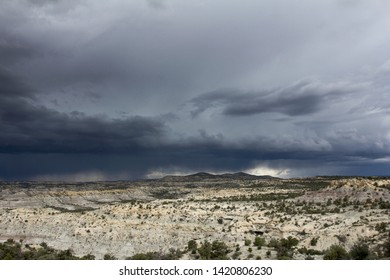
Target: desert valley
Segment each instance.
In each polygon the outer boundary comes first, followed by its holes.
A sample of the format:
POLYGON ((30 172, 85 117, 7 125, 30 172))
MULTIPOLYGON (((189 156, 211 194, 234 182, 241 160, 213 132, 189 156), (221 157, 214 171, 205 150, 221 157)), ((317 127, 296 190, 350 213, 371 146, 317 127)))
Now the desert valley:
POLYGON ((75 183, 55 182, 0 182, 0 242, 18 241, 24 246, 39 248, 45 245, 60 251, 70 249, 75 256, 89 255, 97 259, 153 258, 160 259, 327 259, 332 254, 365 254, 366 258, 381 259, 389 257, 390 203, 390 179, 377 177, 324 177, 281 179, 268 176, 255 176, 243 173, 212 175, 204 172, 186 176, 168 176, 161 179, 151 180, 75 183))

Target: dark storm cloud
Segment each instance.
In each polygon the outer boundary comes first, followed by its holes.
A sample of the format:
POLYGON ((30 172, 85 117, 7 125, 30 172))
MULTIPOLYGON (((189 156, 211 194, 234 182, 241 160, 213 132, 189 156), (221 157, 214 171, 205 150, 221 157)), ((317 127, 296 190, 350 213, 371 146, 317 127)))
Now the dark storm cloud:
MULTIPOLYGON (((365 170, 369 175, 366 159, 343 156, 334 152, 315 152, 294 150, 284 151, 267 150, 267 147, 255 148, 250 146, 244 147, 231 146, 213 142, 213 143, 195 141, 178 144, 156 146, 140 150, 135 153, 39 153, 1 154, 0 159, 0 177, 8 179, 34 178, 39 179, 62 179, 73 180, 77 177, 84 181, 82 174, 86 173, 92 181, 94 172, 102 175, 95 178, 110 180, 143 178, 154 171, 160 170, 166 173, 177 171, 188 173, 206 170, 210 172, 231 172, 251 169, 258 164, 277 169, 291 169, 289 176, 325 175, 344 174, 354 175, 365 170)), ((377 162, 375 166, 381 166, 380 172, 375 175, 384 175, 386 163, 377 162)))
MULTIPOLYGON (((213 136, 208 134, 204 131, 200 131, 199 137, 192 137, 170 141, 166 140, 169 129, 161 122, 154 119, 139 117, 132 117, 125 119, 110 119, 102 117, 87 116, 82 113, 74 112, 70 114, 61 113, 34 103, 34 91, 22 83, 20 78, 14 77, 3 71, 1 76, 0 107, 0 131, 1 172, 0 177, 9 179, 22 178, 33 178, 41 175, 45 178, 58 178, 56 177, 44 177, 48 174, 56 174, 61 178, 69 178, 66 174, 97 170, 107 175, 98 178, 118 178, 119 174, 125 179, 142 177, 152 170, 157 170, 162 167, 166 168, 179 166, 191 170, 212 170, 216 172, 228 170, 239 170, 248 168, 257 160, 261 159, 266 160, 303 158, 299 153, 301 145, 296 146, 284 144, 283 152, 271 139, 263 138, 252 142, 234 143, 225 143, 222 135, 213 136)), ((312 152, 308 158, 319 155, 312 152)))
MULTIPOLYGON (((118 153, 112 150, 108 153, 97 150, 80 143, 87 140, 80 136, 76 147, 71 151, 52 143, 46 143, 51 146, 50 151, 45 150, 35 151, 39 143, 28 151, 25 147, 18 147, 18 153, 11 152, 0 154, 0 177, 7 179, 36 178, 70 178, 67 174, 78 174, 97 171, 105 176, 97 178, 112 179, 130 179, 143 178, 155 170, 180 170, 190 172, 206 170, 213 172, 221 172, 243 170, 250 168, 259 160, 267 162, 276 162, 282 158, 285 162, 284 167, 291 166, 294 161, 318 162, 328 157, 329 153, 292 150, 288 147, 284 147, 285 151, 277 150, 276 146, 269 143, 269 139, 258 139, 257 143, 246 143, 246 145, 224 144, 217 140, 206 137, 199 139, 186 139, 180 142, 144 146, 135 148, 134 144, 118 153), (59 177, 50 177, 55 175, 59 177)), ((92 140, 91 145, 95 144, 97 140, 92 140)), ((341 160, 336 155, 334 159, 341 160)), ((106 145, 113 145, 109 141, 106 145)))
POLYGON ((116 153, 120 152, 131 153, 158 142, 164 131, 164 125, 160 122, 140 117, 134 117, 121 120, 109 120, 99 117, 89 117, 85 116, 81 113, 75 113, 71 115, 56 112, 43 107, 33 106, 24 101, 17 104, 11 101, 3 99, 0 108, 0 113, 1 123, 0 128, 2 132, 0 138, 0 151, 4 153, 24 153, 28 152, 39 153, 100 153, 111 152, 116 153), (12 110, 6 109, 12 106, 12 110))
POLYGON ((45 178, 59 179, 64 178, 69 179, 72 177, 63 175, 73 175, 83 173, 101 173, 103 178, 109 180, 145 178, 148 173, 161 169, 166 170, 174 169, 187 170, 187 172, 206 170, 217 172, 229 170, 234 170, 251 167, 251 161, 256 154, 249 151, 232 150, 227 147, 220 147, 209 144, 189 143, 185 145, 173 145, 154 147, 150 147, 147 149, 140 149, 136 152, 110 153, 25 153, 11 154, 13 153, 0 154, 0 178, 7 179, 17 179, 40 178, 45 178), (251 155, 249 159, 247 155, 251 155))
MULTIPOLYGON (((156 170, 189 170, 186 172, 206 170, 217 172, 233 171, 250 169, 259 162, 266 163, 268 167, 281 168, 311 168, 318 166, 313 172, 338 171, 329 167, 321 169, 325 164, 334 163, 333 168, 337 165, 355 164, 355 159, 373 160, 388 156, 389 147, 385 145, 381 147, 374 144, 379 140, 376 136, 369 138, 355 130, 341 130, 329 135, 314 137, 273 136, 260 135, 253 138, 242 137, 231 139, 223 134, 209 134, 206 129, 200 129, 197 136, 177 136, 175 131, 163 122, 153 118, 134 116, 123 119, 112 119, 105 117, 89 116, 80 112, 62 113, 37 104, 33 89, 27 86, 20 77, 14 76, 3 70, 0 74, 1 81, 0 100, 0 144, 1 172, 0 177, 9 179, 18 178, 79 178, 128 179, 141 178, 156 170), (52 163, 33 165, 35 161, 51 161, 52 163)), ((243 101, 249 103, 263 99, 275 98, 273 107, 268 103, 269 107, 261 112, 282 112, 288 115, 286 109, 277 106, 287 106, 289 111, 293 105, 281 102, 284 93, 294 96, 289 102, 302 102, 297 96, 309 94, 320 98, 326 108, 333 102, 337 103, 339 94, 349 92, 349 86, 319 85, 313 82, 303 82, 283 89, 244 94, 235 90, 223 90, 203 95, 192 101, 199 110, 206 110, 213 106, 221 106, 227 115, 226 109, 243 101)), ((307 123, 297 123, 297 128, 312 125, 313 130, 321 128, 325 134, 332 120, 318 124, 312 121, 307 123)), ((160 120, 175 122, 178 118, 162 116, 160 120)), ((365 165, 358 163, 354 170, 365 165)))
MULTIPOLYGON (((33 96, 33 92, 28 86, 21 82, 19 78, 13 75, 8 71, 0 67, 0 97, 1 99, 6 98, 13 98, 28 97, 32 98, 33 96)), ((8 109, 12 110, 12 107, 8 109)))
POLYGON ((0 31, 0 61, 2 62, 2 66, 12 64, 21 60, 32 57, 35 53, 33 49, 26 45, 26 42, 20 39, 0 31))
POLYGON ((210 108, 217 108, 222 107, 223 114, 231 116, 246 116, 271 112, 275 112, 290 116, 302 116, 318 112, 327 107, 332 102, 339 97, 344 96, 352 91, 350 88, 344 88, 340 87, 332 88, 322 88, 314 83, 306 81, 285 88, 258 92, 243 92, 236 90, 220 90, 204 94, 192 99, 191 103, 197 108, 191 113, 194 116, 210 108))
POLYGON ((225 110, 225 114, 229 115, 233 115, 239 116, 257 114, 267 112, 279 112, 291 116, 306 115, 315 112, 319 111, 321 108, 321 98, 317 96, 311 95, 303 95, 305 96, 293 97, 287 97, 269 101, 262 100, 258 100, 254 103, 240 104, 236 104, 228 106, 225 110))
POLYGON ((133 1, 57 0, 3 0, 0 8, 0 178, 56 178, 50 175, 83 178, 84 173, 93 178, 139 178, 155 171, 236 171, 262 167, 278 170, 290 170, 291 174, 340 173, 350 174, 371 165, 385 171, 390 149, 389 74, 390 16, 387 2, 378 0, 368 1, 303 1, 298 4, 275 0, 216 1, 146 0, 133 1))
POLYGON ((34 104, 35 97, 32 90, 25 86, 16 78, 3 71, 0 75, 0 153, 73 153, 124 152, 134 152, 147 146, 157 144, 165 132, 165 125, 157 120, 135 116, 123 119, 112 119, 96 116, 87 116, 80 112, 73 112, 69 114, 61 113, 47 108, 41 105, 34 104))

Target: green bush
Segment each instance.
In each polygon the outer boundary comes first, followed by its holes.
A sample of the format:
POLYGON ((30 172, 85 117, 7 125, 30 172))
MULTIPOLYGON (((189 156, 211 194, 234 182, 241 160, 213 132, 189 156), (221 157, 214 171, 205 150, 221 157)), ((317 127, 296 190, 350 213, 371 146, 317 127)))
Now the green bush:
POLYGON ((234 260, 239 258, 239 257, 241 254, 241 252, 237 251, 235 251, 232 256, 232 260, 233 258, 234 260))
POLYGON ((390 237, 383 245, 383 253, 384 257, 389 258, 390 258, 390 237))
POLYGON ((316 246, 319 239, 319 237, 313 237, 310 242, 311 247, 312 246, 316 246))
POLYGON ((156 260, 160 259, 160 254, 156 252, 148 252, 146 253, 138 253, 133 255, 132 257, 126 259, 135 260, 156 260))
POLYGON ((113 255, 109 254, 105 254, 103 258, 105 260, 116 260, 116 259, 113 255))
POLYGON ((260 248, 266 244, 264 243, 266 243, 264 238, 258 237, 256 237, 253 244, 256 246, 257 246, 258 249, 262 249, 260 248))
POLYGON ((212 244, 211 259, 218 260, 224 260, 228 259, 227 255, 230 251, 227 246, 224 242, 215 240, 212 244))
POLYGON ((190 240, 188 243, 187 247, 189 251, 191 251, 192 254, 195 254, 197 249, 198 244, 197 243, 195 240, 190 240))
POLYGON ((351 259, 356 260, 361 260, 372 259, 373 257, 369 249, 369 247, 364 241, 360 241, 355 244, 354 244, 349 253, 351 259))
POLYGON ((287 238, 282 238, 281 240, 271 239, 268 245, 270 247, 274 247, 276 250, 278 259, 292 259, 294 251, 293 252, 293 247, 299 244, 299 240, 290 236, 286 239, 287 238))
POLYGON ((279 246, 279 242, 278 240, 273 238, 273 239, 270 240, 268 244, 269 247, 272 247, 277 248, 279 246))
POLYGON ((298 249, 298 252, 302 254, 311 255, 321 255, 324 253, 321 251, 312 249, 308 249, 305 247, 301 247, 303 248, 298 249))
POLYGON ((339 245, 333 245, 327 250, 326 251, 324 256, 324 260, 345 260, 349 259, 349 255, 348 253, 343 246, 339 245))
POLYGON ((285 238, 281 239, 280 243, 282 247, 284 247, 288 249, 290 249, 295 246, 298 245, 299 241, 299 240, 290 236, 286 239, 285 238))
POLYGON ((201 245, 198 249, 198 253, 199 253, 201 259, 206 260, 210 260, 208 259, 215 260, 224 260, 228 259, 228 258, 227 254, 231 252, 225 243, 221 241, 216 240, 211 243, 210 242, 206 240, 205 242, 201 243, 201 245))
POLYGON ((73 251, 69 249, 67 250, 57 250, 48 246, 45 242, 42 242, 38 248, 33 247, 27 244, 22 249, 22 242, 16 242, 12 239, 8 239, 5 243, 0 243, 0 260, 76 260, 85 259, 83 260, 95 259, 95 256, 89 254, 80 258, 73 255, 73 251))
POLYGON ((132 256, 132 257, 127 258, 125 259, 132 260, 176 260, 181 258, 183 254, 184 253, 179 250, 171 248, 168 253, 156 252, 139 253, 132 256))
POLYGON ((386 232, 387 226, 387 224, 383 222, 378 224, 375 226, 375 229, 379 232, 386 232))
POLYGON ((198 253, 199 253, 201 259, 206 260, 210 259, 211 257, 212 246, 210 242, 206 240, 206 241, 203 242, 198 249, 198 253))

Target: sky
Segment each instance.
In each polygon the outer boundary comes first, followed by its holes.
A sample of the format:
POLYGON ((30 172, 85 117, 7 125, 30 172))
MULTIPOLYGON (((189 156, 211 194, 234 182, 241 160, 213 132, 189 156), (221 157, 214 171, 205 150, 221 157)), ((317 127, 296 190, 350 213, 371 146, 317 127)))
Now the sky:
POLYGON ((299 0, 215 0, 211 1, 153 0, 0 0, 0 180, 61 180, 78 181, 156 178, 169 174, 187 174, 203 171, 217 174, 242 171, 257 175, 270 175, 284 178, 323 175, 390 175, 390 0, 299 0))

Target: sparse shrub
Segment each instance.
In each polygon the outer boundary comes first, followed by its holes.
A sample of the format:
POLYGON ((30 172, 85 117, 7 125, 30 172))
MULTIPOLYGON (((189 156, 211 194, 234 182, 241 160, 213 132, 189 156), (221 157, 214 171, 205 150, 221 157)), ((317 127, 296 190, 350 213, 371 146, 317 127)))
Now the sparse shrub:
POLYGON ((359 241, 355 244, 354 244, 349 253, 351 259, 356 260, 364 260, 372 258, 372 256, 370 252, 369 247, 364 241, 359 241))
POLYGON ((156 260, 160 258, 160 257, 159 253, 155 252, 149 252, 145 253, 140 253, 136 254, 129 258, 126 259, 135 260, 156 260))
POLYGON ((390 256, 390 236, 387 241, 383 244, 383 253, 384 257, 385 257, 389 258, 390 256))
POLYGON ((232 258, 233 259, 238 259, 241 254, 241 252, 237 251, 233 253, 232 258))
POLYGON ((201 259, 205 260, 209 259, 218 260, 223 260, 228 259, 227 255, 230 251, 227 246, 224 242, 215 240, 212 244, 206 240, 206 241, 202 243, 200 247, 198 248, 198 252, 200 256, 201 259))
POLYGON ((376 230, 379 232, 386 232, 387 226, 388 225, 384 222, 383 222, 379 224, 378 223, 375 227, 375 231, 376 230))
POLYGON ((174 260, 179 259, 181 258, 183 253, 179 250, 178 250, 171 248, 168 253, 165 254, 161 252, 154 252, 140 253, 136 254, 129 258, 126 259, 135 260, 174 260))
POLYGON ((104 255, 103 259, 106 260, 116 260, 115 256, 112 255, 107 253, 107 254, 104 255))
POLYGON ((298 248, 298 252, 302 254, 311 255, 319 255, 323 254, 323 252, 318 250, 310 249, 305 248, 307 247, 303 247, 299 249, 298 248))
POLYGON ((279 242, 278 240, 273 238, 273 239, 270 240, 268 244, 269 247, 273 247, 275 248, 279 246, 279 242))
POLYGON ((268 246, 270 247, 274 247, 276 249, 277 253, 278 259, 292 259, 293 255, 293 247, 297 245, 299 242, 299 240, 290 236, 287 239, 283 238, 279 241, 275 239, 271 239, 268 246))
POLYGON ((164 254, 161 255, 161 259, 164 260, 176 260, 180 259, 183 255, 183 252, 181 250, 177 249, 170 248, 168 253, 164 254))
POLYGON ((256 246, 257 246, 258 249, 262 249, 260 248, 265 245, 265 239, 260 237, 256 237, 253 244, 256 246))
POLYGON ((305 236, 307 234, 305 230, 306 229, 302 230, 302 231, 297 234, 299 234, 303 236, 305 236))
POLYGON ((342 243, 345 243, 347 241, 347 237, 344 235, 336 235, 337 239, 342 243))
POLYGON ((191 251, 192 254, 195 254, 196 253, 198 244, 197 243, 195 240, 190 240, 187 245, 188 250, 191 251))
POLYGON ((250 246, 251 244, 251 240, 247 239, 246 238, 244 242, 245 246, 250 246))
POLYGON ((48 246, 45 242, 42 242, 38 248, 25 244, 22 250, 22 243, 16 242, 10 239, 5 242, 0 244, 0 260, 81 260, 92 260, 96 257, 90 254, 84 256, 80 258, 73 255, 73 251, 69 249, 65 250, 57 250, 48 246))
POLYGON ((211 259, 218 260, 223 260, 228 259, 227 256, 227 255, 230 251, 227 246, 224 242, 215 240, 212 244, 211 259))
POLYGON ((311 247, 312 246, 316 246, 319 239, 319 237, 313 237, 310 242, 311 247))
POLYGON ((287 239, 283 238, 280 242, 282 247, 284 247, 288 249, 290 249, 294 246, 298 245, 299 241, 299 240, 290 236, 287 239))
POLYGON ((333 245, 327 250, 326 251, 324 256, 324 260, 345 260, 349 259, 349 255, 348 253, 343 246, 339 245, 333 245))
POLYGON ((82 257, 81 256, 81 260, 95 260, 95 256, 91 254, 88 254, 82 257))

